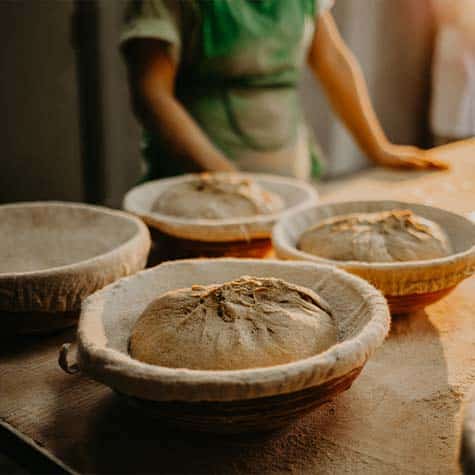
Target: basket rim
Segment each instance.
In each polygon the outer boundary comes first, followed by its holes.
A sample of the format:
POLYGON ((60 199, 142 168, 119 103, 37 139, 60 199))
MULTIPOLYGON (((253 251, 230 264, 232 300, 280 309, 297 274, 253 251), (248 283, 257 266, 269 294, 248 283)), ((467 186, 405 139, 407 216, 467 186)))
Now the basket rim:
POLYGON ((334 267, 306 262, 286 262, 277 260, 218 258, 204 260, 192 259, 168 262, 123 279, 106 287, 87 298, 83 303, 78 332, 79 363, 82 371, 94 378, 117 389, 125 383, 126 393, 155 400, 173 400, 192 401, 203 400, 218 401, 248 399, 292 392, 321 384, 329 380, 344 375, 358 367, 362 367, 377 347, 381 345, 388 333, 390 324, 389 310, 382 294, 365 280, 334 267), (307 273, 325 272, 329 276, 337 276, 347 285, 363 296, 369 319, 357 335, 337 343, 324 352, 298 361, 269 367, 238 370, 193 370, 182 368, 170 368, 143 363, 118 350, 108 347, 105 335, 101 336, 102 342, 97 344, 97 335, 101 330, 102 323, 101 319, 103 304, 121 287, 127 286, 132 279, 137 279, 147 273, 161 272, 177 266, 185 267, 189 264, 199 266, 218 265, 222 263, 238 263, 243 266, 248 265, 254 269, 254 275, 259 276, 258 266, 286 268, 307 273), (143 394, 138 388, 144 384, 150 389, 159 388, 158 395, 143 394))
MULTIPOLYGON (((202 218, 192 219, 182 218, 153 211, 137 204, 137 197, 149 192, 153 189, 165 190, 169 186, 195 180, 201 173, 195 173, 174 177, 149 181, 134 187, 125 194, 123 201, 123 209, 140 217, 149 225, 155 227, 169 234, 187 239, 190 235, 179 231, 181 227, 192 227, 212 231, 218 228, 229 227, 258 225, 263 226, 271 226, 274 222, 287 213, 306 208, 319 200, 319 194, 314 185, 294 178, 261 173, 237 172, 239 173, 219 172, 219 176, 236 175, 246 178, 252 178, 259 182, 272 182, 273 184, 291 186, 302 191, 306 194, 306 198, 299 203, 278 212, 264 215, 259 215, 248 217, 239 217, 224 219, 208 219, 202 218)), ((260 231, 246 230, 243 235, 247 233, 252 237, 270 237, 270 230, 266 233, 261 229, 260 231)))
POLYGON ((295 223, 295 218, 303 214, 309 214, 319 209, 324 209, 336 205, 341 205, 341 206, 358 204, 365 205, 377 203, 383 205, 392 205, 413 207, 429 209, 444 214, 454 216, 464 221, 475 229, 475 223, 462 215, 445 209, 419 203, 391 200, 359 200, 357 201, 338 201, 322 203, 288 214, 280 219, 273 228, 272 237, 272 242, 277 253, 285 253, 299 259, 303 259, 308 261, 341 267, 350 271, 366 270, 383 271, 409 271, 417 269, 430 269, 431 267, 456 263, 471 257, 475 257, 475 243, 469 248, 463 251, 454 253, 440 258, 399 262, 373 262, 333 260, 317 256, 300 250, 295 246, 289 245, 285 240, 286 229, 295 223))
POLYGON ((83 273, 95 269, 100 265, 107 265, 107 263, 114 260, 116 255, 133 248, 140 247, 144 244, 150 244, 150 239, 148 230, 143 221, 129 213, 119 210, 112 209, 102 206, 72 202, 56 201, 29 201, 12 203, 0 205, 0 212, 4 209, 25 208, 56 208, 84 210, 92 211, 96 213, 115 217, 131 223, 136 226, 136 232, 126 241, 104 253, 69 264, 31 271, 9 272, 0 272, 0 285, 5 281, 13 279, 46 279, 54 275, 65 274, 70 275, 74 273, 83 273))

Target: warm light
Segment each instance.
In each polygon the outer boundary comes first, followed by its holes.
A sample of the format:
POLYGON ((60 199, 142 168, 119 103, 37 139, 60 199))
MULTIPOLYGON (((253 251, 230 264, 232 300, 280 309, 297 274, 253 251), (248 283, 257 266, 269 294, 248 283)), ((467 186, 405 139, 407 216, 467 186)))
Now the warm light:
POLYGON ((439 22, 443 24, 449 25, 462 33, 465 37, 465 39, 470 41, 475 48, 475 0, 433 0, 436 10, 439 22))

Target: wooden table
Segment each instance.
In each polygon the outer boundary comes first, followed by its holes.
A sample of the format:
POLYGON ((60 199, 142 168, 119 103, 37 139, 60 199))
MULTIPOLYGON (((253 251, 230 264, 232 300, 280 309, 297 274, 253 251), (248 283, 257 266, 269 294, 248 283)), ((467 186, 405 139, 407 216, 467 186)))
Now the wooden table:
MULTIPOLYGON (((466 393, 475 380, 475 279, 471 278, 460 285, 449 297, 419 313, 395 320, 389 338, 367 365, 350 390, 287 429, 270 434, 227 437, 180 433, 161 427, 160 421, 144 418, 125 406, 109 389, 83 377, 65 375, 57 366, 57 351, 61 343, 74 340, 74 331, 69 331, 45 338, 26 338, 3 342, 0 348, 0 389, 1 447, 22 462, 33 461, 29 468, 44 472, 117 473, 300 473, 357 474, 458 473, 458 455, 461 405, 466 393)), ((321 186, 324 200, 337 200, 396 198, 433 204, 463 213, 475 212, 475 140, 463 144, 439 149, 440 157, 449 159, 453 166, 450 172, 415 173, 371 170, 338 182, 321 186)))

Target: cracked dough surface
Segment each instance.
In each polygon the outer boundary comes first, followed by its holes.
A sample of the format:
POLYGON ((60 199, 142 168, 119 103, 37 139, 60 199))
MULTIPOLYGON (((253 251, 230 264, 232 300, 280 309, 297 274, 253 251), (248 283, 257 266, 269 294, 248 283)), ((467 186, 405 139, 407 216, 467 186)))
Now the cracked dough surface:
POLYGON ((182 183, 175 186, 171 186, 160 194, 152 207, 152 211, 168 215, 187 218, 222 219, 252 216, 277 212, 284 208, 284 203, 281 197, 264 189, 257 183, 250 179, 231 175, 222 176, 207 174, 201 174, 195 180, 182 183))
POLYGON ((298 246, 302 251, 329 259, 345 261, 388 262, 434 259, 449 255, 452 251, 449 238, 437 223, 421 217, 408 210, 392 210, 394 211, 371 213, 358 213, 335 217, 324 220, 311 227, 301 235, 298 246))
POLYGON ((199 286, 167 292, 151 303, 137 321, 130 337, 129 350, 132 357, 144 362, 169 367, 208 370, 233 370, 277 365, 312 356, 326 350, 337 342, 337 329, 327 303, 311 290, 288 283, 280 279, 266 278, 242 277, 236 280, 219 285, 199 286))

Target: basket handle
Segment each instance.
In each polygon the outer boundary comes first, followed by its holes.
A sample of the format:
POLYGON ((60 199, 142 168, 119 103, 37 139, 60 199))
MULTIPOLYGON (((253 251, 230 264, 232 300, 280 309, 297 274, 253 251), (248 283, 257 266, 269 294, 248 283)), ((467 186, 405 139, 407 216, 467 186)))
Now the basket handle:
POLYGON ((76 374, 80 372, 79 366, 77 362, 71 363, 69 362, 68 357, 71 349, 72 343, 66 343, 61 346, 59 353, 58 359, 58 363, 62 370, 68 374, 76 374))

